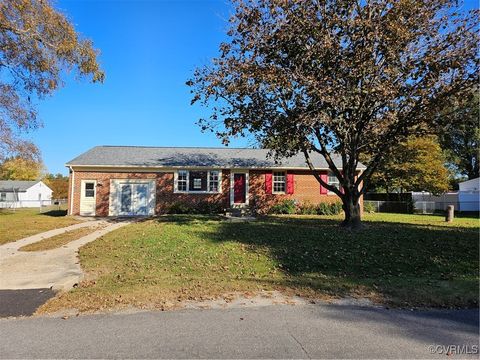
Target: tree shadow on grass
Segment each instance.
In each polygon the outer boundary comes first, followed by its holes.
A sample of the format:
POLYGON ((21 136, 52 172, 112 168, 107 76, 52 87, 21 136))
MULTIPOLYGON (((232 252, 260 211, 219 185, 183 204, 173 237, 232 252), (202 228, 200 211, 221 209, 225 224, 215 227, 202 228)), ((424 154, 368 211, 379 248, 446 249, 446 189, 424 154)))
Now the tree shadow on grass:
POLYGON ((203 226, 195 227, 195 224, 219 218, 190 216, 174 217, 159 219, 183 226, 191 225, 194 232, 201 238, 214 242, 237 242, 248 246, 249 250, 265 252, 273 259, 281 272, 285 275, 282 286, 301 289, 308 292, 346 296, 374 293, 394 304, 407 306, 478 307, 478 267, 479 253, 478 228, 473 228, 369 221, 367 228, 354 232, 340 228, 336 219, 271 218, 250 222, 213 221, 214 231, 203 226))
POLYGON ((44 212, 39 215, 41 215, 53 217, 65 217, 67 214, 67 210, 49 210, 51 211, 44 212))

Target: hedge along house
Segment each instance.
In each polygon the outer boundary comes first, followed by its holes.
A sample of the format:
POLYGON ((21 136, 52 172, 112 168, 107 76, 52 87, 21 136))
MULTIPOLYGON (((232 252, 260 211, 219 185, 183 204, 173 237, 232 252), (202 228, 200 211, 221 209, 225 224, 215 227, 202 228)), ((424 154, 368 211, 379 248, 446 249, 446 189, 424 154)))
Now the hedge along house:
MULTIPOLYGON (((319 184, 306 164, 303 155, 276 160, 268 156, 268 149, 143 147, 113 146, 97 146, 65 164, 70 170, 69 197, 69 214, 91 216, 145 216, 166 213, 174 204, 187 203, 193 206, 208 203, 225 209, 234 208, 248 208, 257 213, 266 213, 272 205, 286 199, 293 199, 300 203, 338 202, 340 199, 319 184)), ((326 162, 319 154, 312 154, 314 166, 321 172, 322 179, 332 184, 338 184, 338 180, 329 174, 326 162)), ((340 158, 334 157, 336 164, 340 167, 340 158)), ((359 172, 363 170, 363 165, 360 165, 359 172)))

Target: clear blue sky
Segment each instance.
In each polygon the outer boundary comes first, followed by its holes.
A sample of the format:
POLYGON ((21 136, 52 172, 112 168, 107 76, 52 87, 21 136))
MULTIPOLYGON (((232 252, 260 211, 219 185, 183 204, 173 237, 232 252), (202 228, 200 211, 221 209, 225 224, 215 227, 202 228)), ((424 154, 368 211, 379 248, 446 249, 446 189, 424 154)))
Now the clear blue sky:
MULTIPOLYGON (((67 78, 65 86, 49 98, 39 103, 39 114, 44 123, 43 128, 30 134, 30 138, 40 147, 45 164, 49 172, 67 174, 64 163, 95 145, 197 146, 222 146, 213 134, 202 133, 195 123, 207 111, 199 106, 190 106, 191 97, 185 82, 191 75, 195 67, 207 64, 217 53, 219 43, 226 38, 227 21, 232 10, 229 0, 136 0, 127 1, 123 0, 57 0, 55 6, 68 16, 81 34, 93 40, 95 46, 102 51, 99 60, 106 73, 105 84, 92 84, 86 81, 77 81, 72 77, 67 78)), ((478 7, 477 0, 466 0, 463 9, 478 7)), ((247 146, 252 144, 244 140, 233 141, 231 146, 247 146)))
MULTIPOLYGON (((49 172, 67 174, 64 163, 95 145, 197 146, 222 146, 213 134, 203 134, 195 123, 205 110, 199 106, 190 106, 191 97, 185 82, 191 75, 195 67, 209 62, 217 53, 219 44, 225 37, 227 22, 231 9, 228 1, 71 1, 60 0, 54 5, 69 17, 79 32, 92 39, 96 47, 101 50, 100 62, 106 73, 105 84, 92 84, 87 81, 76 81, 73 77, 67 78, 65 86, 49 98, 39 103, 39 112, 45 127, 30 134, 30 138, 40 147, 43 159, 49 172)), ((232 144, 238 146, 249 145, 239 141, 232 144)))

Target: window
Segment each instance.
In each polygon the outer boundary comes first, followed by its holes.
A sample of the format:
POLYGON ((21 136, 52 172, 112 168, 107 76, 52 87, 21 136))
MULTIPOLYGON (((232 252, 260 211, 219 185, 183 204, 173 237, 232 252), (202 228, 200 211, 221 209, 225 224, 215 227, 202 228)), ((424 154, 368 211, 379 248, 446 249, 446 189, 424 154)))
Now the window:
POLYGON ((193 189, 196 190, 201 190, 202 188, 202 179, 200 178, 194 178, 193 181, 193 189))
POLYGON ((188 185, 187 186, 188 176, 188 172, 186 171, 180 171, 178 172, 177 185, 177 190, 180 191, 187 191, 188 185))
POLYGON ((286 188, 285 180, 286 180, 285 172, 274 172, 273 175, 273 192, 276 193, 284 193, 286 188))
POLYGON ((6 194, 7 193, 4 192, 0 193, 0 200, 1 202, 5 202, 6 200, 6 194))
POLYGON ((93 197, 95 196, 95 192, 94 185, 96 185, 92 182, 88 182, 86 183, 85 184, 85 197, 93 197))
POLYGON ((207 179, 208 179, 207 175, 208 171, 189 171, 189 191, 200 192, 206 192, 207 190, 207 179))
POLYGON ((219 172, 217 171, 210 171, 209 174, 209 191, 212 192, 218 192, 219 190, 219 172))
POLYGON ((220 187, 221 171, 217 170, 205 171, 200 171, 178 170, 176 177, 176 185, 175 192, 193 192, 191 193, 199 192, 206 193, 210 192, 212 193, 216 193, 220 192, 220 187))
POLYGON ((341 189, 339 181, 336 176, 332 173, 329 173, 328 178, 328 184, 333 186, 338 189, 341 189))

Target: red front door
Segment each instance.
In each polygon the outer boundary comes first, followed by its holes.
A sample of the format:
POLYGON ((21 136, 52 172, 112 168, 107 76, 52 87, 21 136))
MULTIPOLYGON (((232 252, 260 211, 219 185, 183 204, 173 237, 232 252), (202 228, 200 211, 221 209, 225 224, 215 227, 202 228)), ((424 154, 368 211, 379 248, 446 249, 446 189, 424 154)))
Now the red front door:
POLYGON ((234 203, 237 204, 241 204, 245 203, 246 197, 246 175, 243 173, 235 173, 234 176, 234 203))

